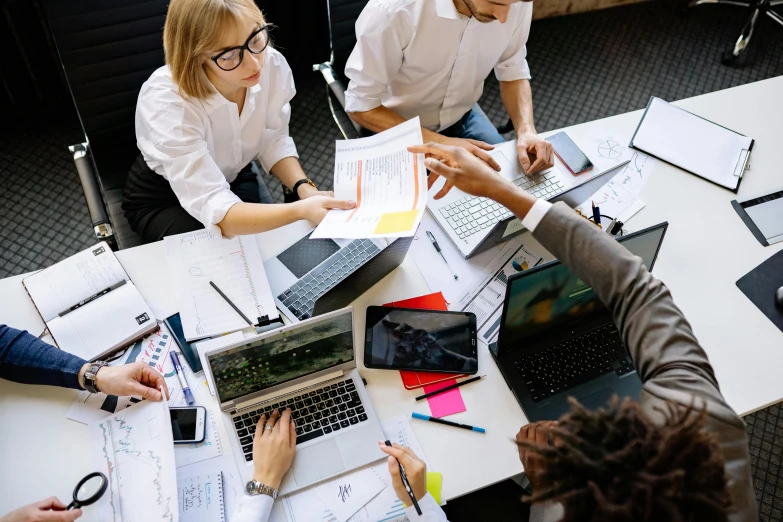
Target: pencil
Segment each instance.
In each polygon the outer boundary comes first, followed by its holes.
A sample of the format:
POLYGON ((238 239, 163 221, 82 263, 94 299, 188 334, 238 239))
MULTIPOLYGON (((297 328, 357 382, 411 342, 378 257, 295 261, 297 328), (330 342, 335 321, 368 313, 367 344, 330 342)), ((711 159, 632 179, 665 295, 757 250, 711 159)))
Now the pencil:
POLYGON ((210 281, 209 283, 220 295, 250 326, 254 326, 253 324, 243 313, 217 286, 214 282, 210 281))
POLYGON ((435 391, 424 394, 415 398, 416 402, 436 395, 459 387, 469 383, 471 383, 481 379, 486 376, 477 376, 472 378, 443 388, 435 391))

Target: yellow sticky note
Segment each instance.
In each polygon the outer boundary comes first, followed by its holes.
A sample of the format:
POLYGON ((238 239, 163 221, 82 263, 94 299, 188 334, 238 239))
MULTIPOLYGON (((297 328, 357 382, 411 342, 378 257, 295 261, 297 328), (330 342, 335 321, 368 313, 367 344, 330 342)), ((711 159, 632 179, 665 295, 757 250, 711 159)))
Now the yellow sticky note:
POLYGON ((442 477, 442 473, 438 472, 427 472, 426 479, 426 487, 428 492, 430 493, 439 506, 441 503, 442 477))
POLYGON ((391 234, 411 231, 419 212, 417 209, 408 211, 388 213, 382 215, 374 231, 375 234, 391 234))

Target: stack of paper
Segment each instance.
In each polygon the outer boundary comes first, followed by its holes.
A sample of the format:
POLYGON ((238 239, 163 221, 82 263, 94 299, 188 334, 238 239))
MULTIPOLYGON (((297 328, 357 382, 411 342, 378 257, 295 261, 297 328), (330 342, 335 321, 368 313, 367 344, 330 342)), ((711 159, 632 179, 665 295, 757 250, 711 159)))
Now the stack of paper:
POLYGON ((422 217, 427 201, 426 171, 423 154, 411 154, 406 147, 422 144, 421 126, 417 117, 391 129, 367 138, 337 141, 335 161, 334 190, 336 199, 356 201, 356 208, 349 210, 331 210, 312 234, 310 238, 349 238, 408 237, 413 235, 422 217))

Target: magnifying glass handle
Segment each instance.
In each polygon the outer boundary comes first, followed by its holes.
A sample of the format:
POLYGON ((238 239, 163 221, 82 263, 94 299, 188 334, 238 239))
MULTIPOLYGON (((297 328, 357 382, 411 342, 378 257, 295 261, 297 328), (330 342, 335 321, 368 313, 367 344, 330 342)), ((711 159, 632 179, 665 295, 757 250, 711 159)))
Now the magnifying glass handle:
POLYGON ((75 500, 71 502, 66 509, 66 510, 79 509, 81 506, 75 500))

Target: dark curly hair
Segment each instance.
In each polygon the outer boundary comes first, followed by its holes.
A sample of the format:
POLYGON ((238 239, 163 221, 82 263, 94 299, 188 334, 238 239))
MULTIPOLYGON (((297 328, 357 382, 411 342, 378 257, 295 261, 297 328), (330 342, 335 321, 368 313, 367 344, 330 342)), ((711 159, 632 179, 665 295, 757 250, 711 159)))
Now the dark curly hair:
POLYGON ((693 403, 687 408, 678 408, 669 403, 667 411, 659 410, 666 420, 663 425, 654 423, 637 402, 626 399, 621 402, 615 398, 606 409, 591 412, 572 399, 572 408, 552 431, 554 446, 542 446, 525 441, 518 444, 538 458, 535 472, 540 490, 523 500, 534 503, 549 501, 560 502, 564 508, 563 521, 642 522, 658 522, 727 521, 731 503, 721 450, 714 436, 705 429, 706 410, 695 410, 693 403))

